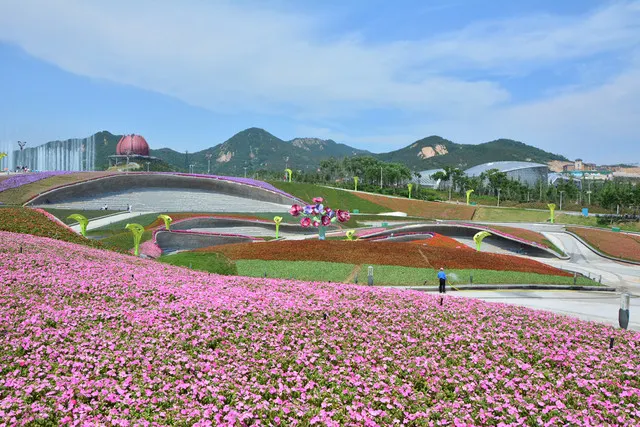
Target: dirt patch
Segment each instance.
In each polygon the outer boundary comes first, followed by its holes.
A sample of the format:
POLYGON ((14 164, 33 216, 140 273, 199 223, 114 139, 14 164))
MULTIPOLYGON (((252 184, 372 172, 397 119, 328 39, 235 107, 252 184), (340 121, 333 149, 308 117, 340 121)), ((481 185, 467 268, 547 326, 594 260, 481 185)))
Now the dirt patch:
POLYGON ((589 244, 605 254, 615 257, 640 262, 640 236, 631 235, 623 233, 585 228, 573 227, 568 227, 567 230, 579 236, 589 244))
POLYGON ((548 248, 548 240, 540 233, 533 231, 520 228, 504 226, 493 226, 493 225, 488 228, 494 229, 513 236, 522 239, 534 242, 542 245, 548 248))
POLYGON ((442 235, 437 233, 433 233, 433 237, 428 239, 412 241, 408 243, 410 243, 425 246, 444 248, 464 250, 473 250, 466 245, 450 237, 442 235))
POLYGON ((477 269, 515 271, 565 276, 570 274, 533 260, 507 255, 483 253, 470 250, 423 246, 402 242, 373 242, 361 241, 357 242, 337 241, 303 240, 305 241, 283 241, 260 243, 236 244, 199 249, 195 252, 219 252, 234 260, 245 259, 338 262, 352 264, 367 264, 392 265, 423 268, 440 267, 451 269, 477 269))
POLYGON ((408 215, 431 219, 469 220, 471 220, 475 212, 475 208, 467 205, 459 205, 447 203, 431 202, 424 201, 382 196, 369 193, 353 193, 361 198, 371 202, 385 207, 392 211, 406 212, 408 215))

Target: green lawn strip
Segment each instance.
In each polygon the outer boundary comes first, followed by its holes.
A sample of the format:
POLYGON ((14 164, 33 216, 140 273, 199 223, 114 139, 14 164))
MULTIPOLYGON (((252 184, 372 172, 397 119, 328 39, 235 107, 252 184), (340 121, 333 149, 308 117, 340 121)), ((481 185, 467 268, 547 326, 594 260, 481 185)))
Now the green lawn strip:
POLYGON ((239 276, 263 277, 266 272, 267 278, 297 279, 295 280, 342 282, 347 278, 355 266, 354 264, 337 263, 317 261, 275 261, 253 260, 235 260, 239 276))
POLYGON ((322 197, 327 205, 333 209, 341 209, 351 211, 358 210, 363 213, 375 214, 390 211, 387 208, 361 198, 356 195, 344 190, 329 188, 318 185, 306 183, 292 183, 277 181, 273 181, 269 183, 281 190, 301 199, 308 203, 312 203, 313 197, 322 197))
MULTIPOLYGON (((133 236, 131 232, 123 229, 122 232, 113 234, 113 231, 110 231, 112 234, 105 238, 99 241, 108 248, 116 248, 121 250, 128 251, 134 247, 133 236)), ((152 238, 152 231, 145 231, 142 236, 140 243, 144 243, 152 238)))
POLYGON ((76 224, 78 222, 72 219, 68 219, 68 216, 74 214, 79 214, 84 216, 90 220, 94 218, 102 217, 121 212, 115 211, 93 210, 69 209, 64 209, 44 208, 44 210, 50 213, 59 219, 63 222, 68 225, 76 224))
POLYGON ((155 260, 176 266, 181 266, 212 273, 228 275, 234 275, 238 274, 237 267, 234 262, 230 260, 222 254, 218 253, 206 253, 182 252, 177 254, 162 256, 155 260))
MULTIPOLYGON (((266 271, 267 277, 289 279, 293 278, 301 280, 343 282, 353 270, 355 265, 351 264, 333 263, 317 261, 275 261, 253 260, 236 260, 239 276, 262 277, 266 271)), ((508 271, 478 270, 447 270, 448 284, 457 285, 465 285, 470 283, 470 276, 473 275, 473 282, 477 284, 550 284, 573 285, 573 277, 568 277, 508 271)), ((374 265, 374 284, 392 286, 419 286, 424 284, 431 285, 437 285, 437 270, 383 265, 374 265)), ((577 280, 577 285, 599 285, 594 281, 580 276, 577 280)), ((363 265, 359 278, 359 283, 366 283, 368 265, 363 265)))

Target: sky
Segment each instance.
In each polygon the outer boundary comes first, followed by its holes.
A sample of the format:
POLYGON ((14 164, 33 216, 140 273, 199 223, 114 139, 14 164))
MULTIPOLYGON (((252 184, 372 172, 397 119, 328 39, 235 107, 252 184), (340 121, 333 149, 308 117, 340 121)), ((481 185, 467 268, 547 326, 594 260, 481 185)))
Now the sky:
POLYGON ((285 140, 300 137, 327 138, 374 152, 392 151, 434 134, 458 143, 475 144, 507 137, 559 154, 600 164, 640 161, 640 0, 397 0, 392 2, 385 0, 179 0, 0 0, 0 142, 26 140, 31 147, 51 140, 84 137, 105 129, 115 134, 135 133, 144 135, 152 148, 166 147, 193 152, 213 146, 248 127, 260 127, 285 140))

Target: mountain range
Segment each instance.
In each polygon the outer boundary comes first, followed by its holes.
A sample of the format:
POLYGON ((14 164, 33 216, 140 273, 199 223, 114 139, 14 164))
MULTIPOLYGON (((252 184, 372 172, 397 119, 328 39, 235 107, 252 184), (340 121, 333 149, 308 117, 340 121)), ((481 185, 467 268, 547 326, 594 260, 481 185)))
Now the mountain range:
MULTIPOLYGON (((321 161, 332 157, 339 158, 347 156, 371 156, 383 161, 403 163, 413 170, 420 171, 450 165, 464 169, 483 163, 495 161, 526 161, 544 163, 555 161, 568 161, 566 157, 548 152, 520 142, 508 139, 500 139, 476 145, 458 144, 438 136, 432 136, 416 141, 401 149, 385 153, 376 154, 333 141, 316 138, 298 138, 288 141, 283 140, 260 128, 249 128, 238 133, 222 143, 198 152, 180 152, 170 148, 150 149, 150 155, 159 158, 177 170, 187 171, 190 165, 194 165, 193 170, 198 173, 207 172, 210 163, 210 173, 241 175, 246 167, 248 172, 260 169, 281 170, 287 167, 304 171, 316 169, 321 161), (211 153, 210 160, 206 155, 211 153)), ((108 156, 115 153, 115 148, 121 136, 103 130, 85 139, 95 141, 95 165, 99 170, 108 167, 108 156)), ((53 141, 46 144, 60 144, 60 141, 53 141)))

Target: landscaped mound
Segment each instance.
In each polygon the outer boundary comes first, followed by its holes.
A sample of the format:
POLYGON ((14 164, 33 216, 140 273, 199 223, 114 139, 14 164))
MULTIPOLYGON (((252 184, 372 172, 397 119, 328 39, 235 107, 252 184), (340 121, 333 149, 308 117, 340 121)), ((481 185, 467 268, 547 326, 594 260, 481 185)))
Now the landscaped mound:
POLYGON ((640 235, 634 235, 617 232, 576 227, 571 227, 566 230, 577 235, 599 251, 611 256, 623 259, 640 262, 640 235))
POLYGON ((100 242, 87 239, 77 234, 67 227, 56 222, 54 218, 45 211, 37 209, 23 208, 0 208, 0 231, 29 234, 36 236, 47 237, 58 240, 96 247, 103 247, 100 242), (50 219, 47 215, 51 216, 50 219))
POLYGON ((49 171, 51 172, 29 173, 15 175, 0 184, 0 202, 7 204, 21 204, 26 202, 41 193, 58 187, 111 175, 114 172, 81 172, 59 171, 49 171))
POLYGON ((2 285, 0 289, 0 419, 11 425, 68 424, 89 425, 144 425, 144 421, 164 425, 428 425, 432 423, 463 425, 637 425, 640 415, 640 334, 524 308, 446 296, 441 306, 439 296, 416 292, 354 286, 216 276, 47 239, 0 232, 2 285), (616 339, 612 351, 608 347, 609 337, 616 339))
POLYGON ((245 259, 340 262, 350 264, 371 264, 431 268, 504 270, 566 276, 571 274, 530 259, 506 255, 477 252, 450 248, 432 247, 400 242, 338 241, 305 240, 303 241, 279 241, 264 243, 233 244, 200 249, 196 251, 219 252, 234 260, 245 259))
POLYGON ((450 237, 442 235, 438 233, 431 233, 434 235, 431 238, 422 240, 417 240, 410 242, 410 243, 440 248, 445 248, 463 250, 467 250, 471 251, 474 250, 462 243, 450 237))

